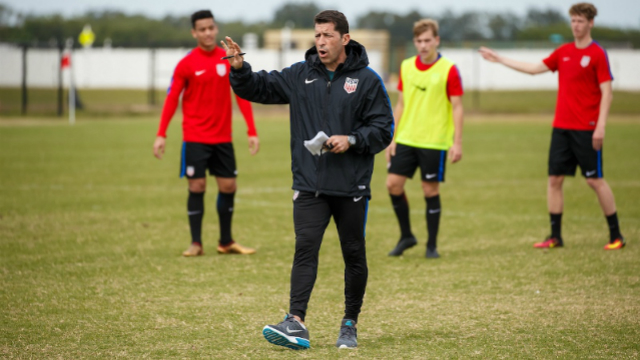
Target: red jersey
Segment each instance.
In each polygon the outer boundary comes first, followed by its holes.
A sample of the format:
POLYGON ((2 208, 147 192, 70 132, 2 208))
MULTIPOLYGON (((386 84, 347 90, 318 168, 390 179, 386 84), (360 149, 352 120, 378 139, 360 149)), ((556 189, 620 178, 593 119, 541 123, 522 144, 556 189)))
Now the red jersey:
MULTIPOLYGON (((166 130, 174 114, 179 102, 180 94, 184 91, 182 98, 183 125, 183 140, 187 142, 195 142, 209 144, 227 143, 232 141, 232 115, 231 92, 229 77, 230 66, 227 60, 220 60, 227 54, 222 48, 218 47, 208 53, 197 46, 179 62, 175 69, 171 84, 164 104, 157 136, 166 137, 166 130)), ((237 102, 247 124, 249 136, 257 136, 250 102, 236 96, 237 102)))
POLYGON ((613 80, 606 51, 594 40, 590 45, 583 49, 578 49, 574 43, 565 44, 556 49, 549 57, 543 60, 544 64, 553 72, 558 71, 558 79, 559 85, 555 115, 553 127, 571 130, 594 130, 598 121, 600 104, 602 96, 600 87, 601 83, 613 80))
MULTIPOLYGON (((450 99, 451 96, 462 96, 463 92, 462 81, 458 70, 456 64, 450 68, 448 75, 447 84, 447 97, 450 99)), ((421 71, 425 71, 429 69, 438 62, 441 56, 442 55, 438 54, 438 59, 431 64, 423 64, 419 56, 416 57, 416 65, 417 69, 421 71)), ((397 89, 402 92, 403 90, 403 86, 401 72, 399 75, 400 80, 398 84, 397 89)))

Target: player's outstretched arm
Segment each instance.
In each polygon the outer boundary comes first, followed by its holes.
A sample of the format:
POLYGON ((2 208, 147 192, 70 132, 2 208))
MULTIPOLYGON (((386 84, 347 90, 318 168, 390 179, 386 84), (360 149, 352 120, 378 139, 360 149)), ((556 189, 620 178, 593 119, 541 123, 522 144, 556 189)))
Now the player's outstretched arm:
POLYGON ((493 62, 502 64, 508 67, 517 71, 529 74, 534 75, 546 72, 550 70, 543 62, 537 63, 532 63, 519 61, 509 58, 500 55, 492 49, 484 47, 480 47, 479 52, 484 59, 493 62))

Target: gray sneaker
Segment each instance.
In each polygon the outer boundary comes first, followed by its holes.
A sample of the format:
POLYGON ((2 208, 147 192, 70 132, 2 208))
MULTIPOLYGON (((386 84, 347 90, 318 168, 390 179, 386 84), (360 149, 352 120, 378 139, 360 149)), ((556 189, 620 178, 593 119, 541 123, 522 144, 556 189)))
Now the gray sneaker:
POLYGON ((405 250, 409 249, 417 244, 417 241, 414 236, 410 237, 401 238, 398 242, 396 246, 392 251, 388 253, 388 256, 401 256, 405 250))
POLYGON ((357 328, 355 327, 356 323, 355 321, 348 319, 343 319, 340 330, 339 337, 336 343, 336 347, 341 349, 346 348, 357 348, 357 328))
POLYGON ((433 249, 433 250, 427 249, 425 257, 428 258, 440 258, 440 256, 438 253, 436 248, 433 249))
POLYGON ((273 344, 296 350, 302 350, 310 348, 309 333, 305 326, 297 320, 293 315, 287 314, 282 322, 276 325, 266 325, 263 329, 262 333, 267 341, 273 344))

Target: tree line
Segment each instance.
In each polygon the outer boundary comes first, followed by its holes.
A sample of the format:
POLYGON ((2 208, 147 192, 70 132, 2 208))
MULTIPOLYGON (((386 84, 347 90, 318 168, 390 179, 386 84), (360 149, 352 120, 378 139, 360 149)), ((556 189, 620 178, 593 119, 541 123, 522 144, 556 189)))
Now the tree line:
MULTIPOLYGON (((90 24, 96 36, 94 46, 102 46, 107 43, 114 47, 191 47, 194 43, 189 31, 191 27, 189 14, 178 16, 170 15, 157 19, 138 14, 133 15, 111 10, 91 11, 79 16, 67 17, 58 14, 44 15, 21 14, 0 3, 0 41, 30 45, 47 46, 57 46, 69 38, 77 39, 85 24, 90 24)), ((411 40, 413 22, 428 16, 439 21, 441 41, 448 46, 463 46, 467 43, 491 41, 495 43, 568 41, 572 39, 568 15, 553 9, 542 9, 530 8, 523 17, 509 12, 499 13, 472 11, 457 13, 446 11, 440 14, 427 14, 414 10, 403 14, 371 11, 352 21, 352 27, 362 29, 385 29, 389 31, 392 44, 405 44, 411 40)), ((241 40, 244 33, 257 33, 261 47, 263 31, 288 26, 296 28, 313 28, 313 18, 321 9, 311 3, 288 3, 275 10, 272 20, 249 23, 241 21, 217 21, 222 34, 241 40)), ((595 39, 612 47, 640 48, 640 29, 632 28, 623 29, 597 25, 592 32, 595 39)))

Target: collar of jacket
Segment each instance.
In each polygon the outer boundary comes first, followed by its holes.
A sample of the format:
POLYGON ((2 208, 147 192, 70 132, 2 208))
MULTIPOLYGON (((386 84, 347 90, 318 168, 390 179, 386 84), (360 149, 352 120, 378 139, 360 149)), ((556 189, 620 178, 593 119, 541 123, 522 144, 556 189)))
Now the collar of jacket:
MULTIPOLYGON (((350 40, 348 44, 345 47, 347 57, 344 63, 340 64, 336 70, 336 73, 359 69, 367 67, 369 63, 367 54, 364 46, 363 46, 354 40, 350 40)), ((315 68, 323 72, 327 71, 325 66, 322 63, 319 58, 317 50, 315 46, 307 50, 305 54, 306 63, 315 68)))

